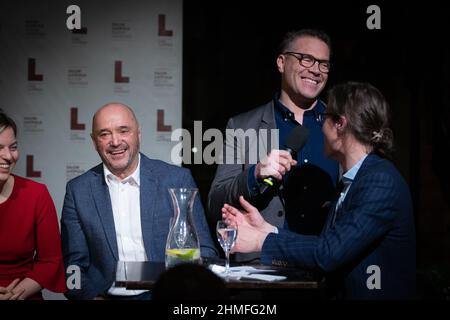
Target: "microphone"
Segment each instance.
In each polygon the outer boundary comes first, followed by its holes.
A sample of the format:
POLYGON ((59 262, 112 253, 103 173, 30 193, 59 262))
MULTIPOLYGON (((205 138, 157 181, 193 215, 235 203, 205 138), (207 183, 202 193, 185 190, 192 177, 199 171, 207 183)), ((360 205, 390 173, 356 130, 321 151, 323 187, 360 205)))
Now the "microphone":
MULTIPOLYGON (((309 130, 305 127, 300 125, 291 130, 288 137, 287 137, 284 150, 288 151, 293 158, 296 157, 297 151, 301 149, 306 143, 308 139, 309 135, 309 130)), ((262 180, 265 186, 261 193, 263 193, 269 188, 277 188, 279 185, 278 180, 270 176, 262 180)))

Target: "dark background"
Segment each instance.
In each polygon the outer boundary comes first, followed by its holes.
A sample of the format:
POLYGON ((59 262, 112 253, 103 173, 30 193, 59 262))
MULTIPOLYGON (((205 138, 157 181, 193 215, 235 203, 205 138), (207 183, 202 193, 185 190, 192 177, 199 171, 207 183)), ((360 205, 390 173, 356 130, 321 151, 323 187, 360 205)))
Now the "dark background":
MULTIPOLYGON (((209 128, 224 129, 229 117, 256 107, 269 101, 279 86, 280 79, 276 67, 277 46, 286 32, 303 28, 321 28, 330 35, 332 42, 332 68, 327 88, 336 83, 349 80, 370 82, 382 91, 391 105, 392 121, 396 144, 395 163, 409 184, 414 202, 417 236, 418 260, 418 277, 421 294, 425 297, 450 297, 450 140, 449 81, 448 12, 441 3, 428 1, 419 3, 397 2, 337 1, 333 3, 325 2, 268 0, 263 3, 251 1, 183 1, 183 127, 192 131, 194 120, 202 121, 203 132, 209 128), (381 10, 381 30, 369 30, 366 26, 367 6, 377 4, 381 10)), ((207 195, 216 169, 215 165, 189 165, 200 189, 201 197, 206 209, 207 195)))

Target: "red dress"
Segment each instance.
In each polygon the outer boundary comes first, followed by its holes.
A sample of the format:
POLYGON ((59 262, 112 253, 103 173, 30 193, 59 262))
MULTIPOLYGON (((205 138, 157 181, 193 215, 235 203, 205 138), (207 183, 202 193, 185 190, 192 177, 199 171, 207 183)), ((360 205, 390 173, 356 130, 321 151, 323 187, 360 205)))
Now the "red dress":
MULTIPOLYGON (((14 175, 14 185, 10 197, 4 202, 0 204, 0 286, 6 287, 16 278, 30 278, 39 283, 42 287, 54 292, 62 292, 66 291, 63 260, 61 250, 61 241, 56 211, 50 195, 45 185, 23 178, 14 175)), ((42 297, 41 292, 29 298, 38 299, 42 297)))

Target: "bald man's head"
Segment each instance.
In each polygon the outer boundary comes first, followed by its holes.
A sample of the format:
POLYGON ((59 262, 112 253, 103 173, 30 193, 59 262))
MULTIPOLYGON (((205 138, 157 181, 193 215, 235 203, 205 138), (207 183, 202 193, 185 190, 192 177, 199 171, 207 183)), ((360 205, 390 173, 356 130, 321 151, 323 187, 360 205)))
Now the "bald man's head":
POLYGON ((137 126, 139 127, 139 124, 133 110, 128 106, 124 104, 120 103, 113 102, 106 104, 99 108, 95 113, 92 120, 92 133, 94 132, 95 128, 95 124, 96 120, 101 113, 105 112, 109 113, 110 112, 120 111, 121 112, 126 111, 124 112, 129 112, 131 117, 135 121, 137 126))
POLYGON ((140 130, 138 122, 132 109, 124 104, 118 103, 110 103, 101 107, 93 116, 91 137, 97 151, 103 162, 110 171, 119 178, 123 179, 132 174, 137 167, 139 157, 140 141, 140 130))

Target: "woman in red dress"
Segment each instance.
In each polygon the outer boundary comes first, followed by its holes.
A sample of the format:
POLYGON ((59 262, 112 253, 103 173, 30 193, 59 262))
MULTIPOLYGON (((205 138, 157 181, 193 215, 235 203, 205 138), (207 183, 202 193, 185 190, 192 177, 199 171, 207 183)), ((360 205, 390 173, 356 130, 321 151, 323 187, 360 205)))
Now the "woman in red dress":
POLYGON ((66 288, 63 260, 61 252, 60 235, 56 211, 53 202, 45 185, 12 174, 13 169, 19 157, 16 138, 16 126, 13 120, 0 110, 0 300, 35 299, 42 299, 41 289, 45 288, 54 292, 64 292, 66 288))

